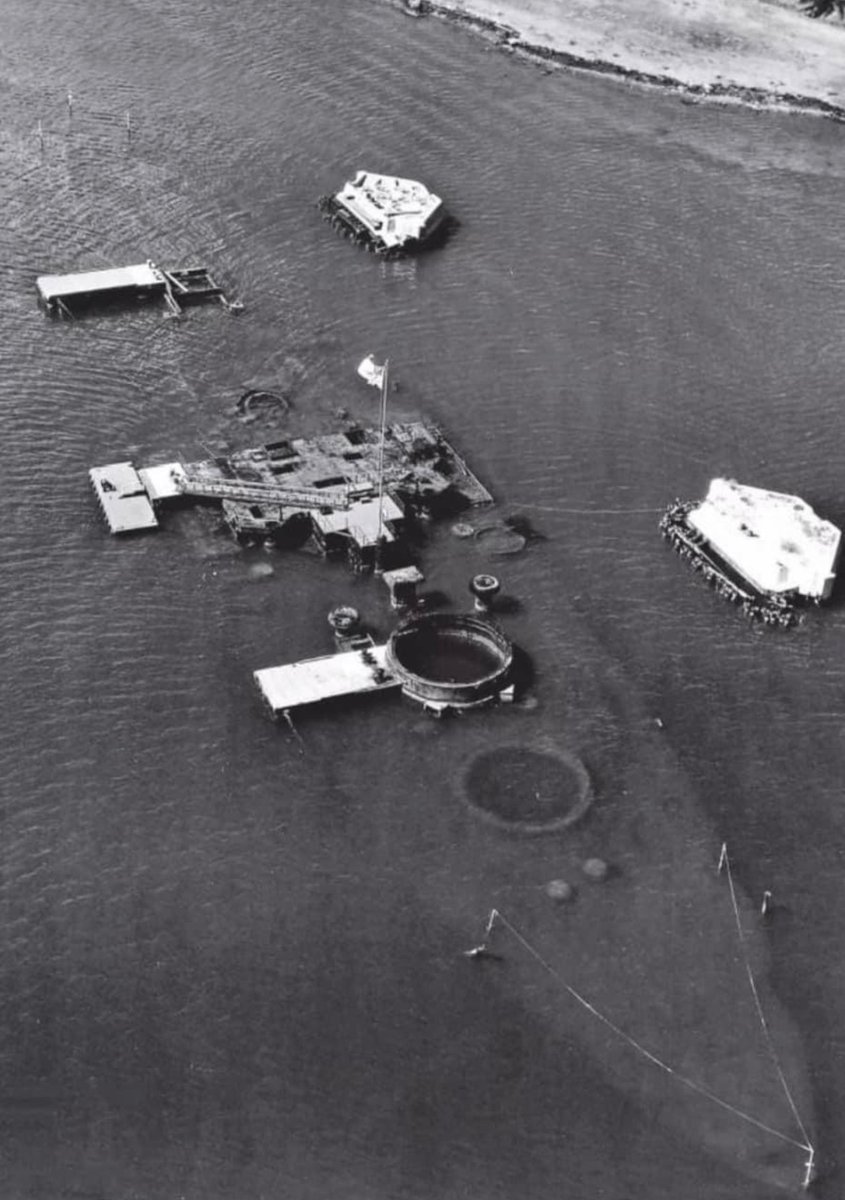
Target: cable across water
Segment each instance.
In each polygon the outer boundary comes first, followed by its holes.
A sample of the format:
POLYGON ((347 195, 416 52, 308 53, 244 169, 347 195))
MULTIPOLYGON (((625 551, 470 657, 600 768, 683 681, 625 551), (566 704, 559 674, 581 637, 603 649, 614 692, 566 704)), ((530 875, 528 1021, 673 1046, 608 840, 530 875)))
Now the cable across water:
MULTIPOLYGON (((572 998, 643 1057, 681 1084, 711 1101, 744 1121, 785 1142, 809 1153, 811 1163, 814 1152, 803 1124, 800 1120, 779 1066, 778 1071, 805 1141, 801 1142, 761 1121, 720 1097, 705 1086, 682 1074, 653 1053, 596 1008, 593 1004, 567 983, 559 973, 498 909, 492 909, 488 919, 485 936, 489 936, 496 921, 501 922, 526 950, 552 977, 556 979, 572 998)), ((762 1014, 755 987, 754 992, 761 1018, 762 1014)), ((769 1037, 770 1052, 775 1053, 769 1037)), ((736 901, 731 887, 735 910, 736 901)))
POLYGON ((774 1046, 773 1040, 765 1017, 749 959, 737 901, 726 843, 723 843, 719 867, 725 866, 740 945, 749 983, 768 1049, 791 1110, 805 1142, 804 1148, 812 1153, 812 1147, 808 1134, 788 1085, 774 1046))

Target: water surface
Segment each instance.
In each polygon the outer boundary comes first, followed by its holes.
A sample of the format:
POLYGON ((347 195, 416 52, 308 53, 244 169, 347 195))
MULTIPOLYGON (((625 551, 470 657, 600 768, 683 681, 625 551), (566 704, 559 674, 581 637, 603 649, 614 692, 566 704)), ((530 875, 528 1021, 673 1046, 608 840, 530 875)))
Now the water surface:
MULTIPOLYGON (((595 674, 613 703, 606 744, 636 744, 644 713, 658 714, 694 788, 701 836, 731 842, 737 877, 752 898, 769 887, 783 904, 769 930, 773 984, 804 1039, 832 1196, 845 1124, 841 942, 843 825, 841 713, 845 628, 841 599, 788 635, 749 626, 686 572, 655 534, 658 511, 676 495, 700 495, 715 473, 798 493, 842 525, 842 253, 840 128, 819 121, 686 105, 671 97, 522 64, 435 20, 413 21, 376 3, 143 0, 4 0, 0 142, 4 266, 0 549, 3 566, 3 836, 0 847, 4 1196, 24 1200, 66 1195, 234 1200, 247 1196, 537 1198, 574 1194, 745 1197, 769 1193, 668 1125, 609 1075, 572 1018, 565 1038, 534 1018, 515 990, 457 972, 478 877, 456 783, 472 753, 501 741, 537 746, 566 735, 560 720, 579 675, 595 674), (207 510, 182 513, 158 535, 127 542, 107 537, 86 480, 87 467, 129 457, 143 463, 337 428, 340 410, 369 421, 378 397, 353 374, 365 352, 391 356, 394 417, 438 420, 497 499, 496 515, 524 514, 545 537, 522 556, 498 561, 435 527, 423 560, 429 583, 464 608, 471 574, 493 569, 518 604, 506 627, 535 663, 537 709, 441 726, 390 700, 303 719, 299 741, 263 718, 250 680, 253 669, 329 649, 328 609, 351 601, 383 633, 391 626, 385 587, 312 557, 239 551, 207 510), (157 310, 74 323, 48 322, 34 305, 34 275, 146 260, 206 263, 247 307, 241 318, 203 309, 176 323, 157 310), (354 170, 387 168, 431 183, 461 224, 445 249, 409 262, 381 263, 332 236, 313 203, 354 170), (263 387, 292 396, 290 415, 245 425, 234 410, 242 390, 263 387), (257 582, 257 560, 276 572, 257 582)), ((597 848, 588 822, 577 850, 597 848)))

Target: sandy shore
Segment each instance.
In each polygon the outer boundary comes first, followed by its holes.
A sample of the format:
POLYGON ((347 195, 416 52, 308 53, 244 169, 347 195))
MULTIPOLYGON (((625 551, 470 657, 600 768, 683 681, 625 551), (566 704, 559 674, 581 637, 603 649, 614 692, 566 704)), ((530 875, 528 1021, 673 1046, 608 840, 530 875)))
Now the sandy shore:
POLYGON ((845 23, 837 19, 811 20, 791 0, 471 0, 437 0, 424 6, 430 13, 474 25, 520 52, 528 52, 571 66, 626 76, 642 82, 682 88, 690 94, 734 99, 753 104, 810 109, 845 120, 845 23))

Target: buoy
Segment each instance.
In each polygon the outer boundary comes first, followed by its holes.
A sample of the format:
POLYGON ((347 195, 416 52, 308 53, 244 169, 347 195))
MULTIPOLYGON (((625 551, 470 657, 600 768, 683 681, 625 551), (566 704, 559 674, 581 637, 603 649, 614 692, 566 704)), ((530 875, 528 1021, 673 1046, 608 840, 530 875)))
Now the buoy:
POLYGON ((570 901, 574 896, 574 890, 573 886, 563 879, 554 879, 547 883, 544 890, 547 896, 552 900, 558 903, 562 903, 570 901))
POLYGON ((264 562, 253 563, 249 568, 248 573, 251 580, 258 581, 274 576, 274 569, 270 563, 264 562))
POLYGON ((471 524, 463 522, 458 522, 451 527, 451 533, 456 537, 463 539, 474 537, 476 530, 471 524))
POLYGON ((600 858, 594 857, 586 860, 582 866, 582 870, 585 876, 590 879, 598 882, 603 881, 607 877, 609 870, 607 862, 600 858))

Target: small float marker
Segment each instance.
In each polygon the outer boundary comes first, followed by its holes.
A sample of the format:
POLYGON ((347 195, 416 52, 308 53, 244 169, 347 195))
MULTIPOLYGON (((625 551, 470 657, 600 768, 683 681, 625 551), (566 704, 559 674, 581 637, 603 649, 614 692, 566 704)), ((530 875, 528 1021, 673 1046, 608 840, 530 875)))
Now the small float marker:
POLYGON ((473 959, 488 959, 498 961, 502 961, 502 956, 489 950, 485 943, 476 946, 462 952, 465 957, 473 959))

